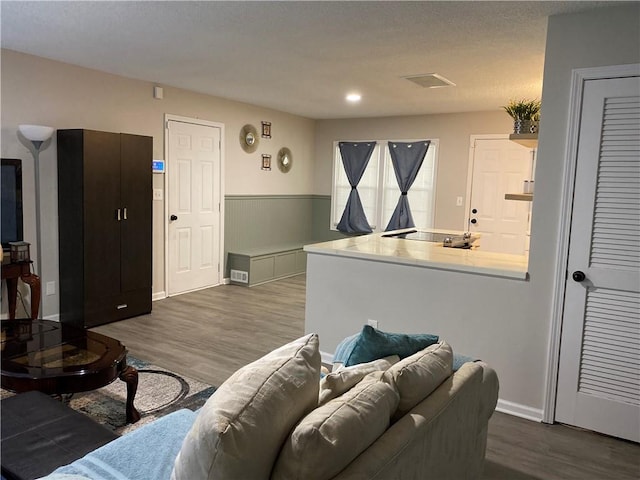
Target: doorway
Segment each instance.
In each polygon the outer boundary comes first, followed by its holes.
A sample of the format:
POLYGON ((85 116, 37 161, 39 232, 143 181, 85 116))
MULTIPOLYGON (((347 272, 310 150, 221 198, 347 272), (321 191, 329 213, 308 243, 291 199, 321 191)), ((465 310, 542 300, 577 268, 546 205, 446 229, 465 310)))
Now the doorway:
POLYGON ((577 79, 574 71, 574 89, 580 92, 572 106, 572 116, 578 130, 570 160, 575 167, 575 181, 570 215, 566 264, 560 345, 555 420, 640 443, 640 94, 640 77, 613 75, 603 69, 600 73, 588 78, 577 79))
POLYGON ((167 209, 166 213, 167 229, 166 270, 167 291, 170 296, 219 285, 222 281, 223 275, 221 263, 223 258, 223 201, 222 152, 223 124, 167 115, 165 132, 167 167, 165 186, 167 193, 167 209))
POLYGON ((533 164, 535 150, 510 141, 504 134, 494 136, 472 136, 467 194, 467 231, 480 234, 479 247, 482 251, 522 255, 527 254, 529 247, 531 201, 505 200, 505 193, 522 193, 525 180, 532 180, 533 164))

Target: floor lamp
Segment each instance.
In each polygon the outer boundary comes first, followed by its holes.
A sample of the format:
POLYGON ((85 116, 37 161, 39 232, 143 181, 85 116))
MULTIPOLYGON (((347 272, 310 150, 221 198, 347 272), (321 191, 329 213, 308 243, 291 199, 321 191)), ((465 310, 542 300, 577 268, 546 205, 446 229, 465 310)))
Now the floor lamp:
MULTIPOLYGON (((36 255, 37 269, 36 273, 42 281, 42 260, 41 252, 42 248, 41 233, 40 202, 40 186, 39 163, 39 154, 43 143, 50 138, 54 131, 52 127, 36 125, 19 125, 19 130, 22 135, 32 143, 33 148, 35 187, 36 228, 37 248, 37 257, 36 255)), ((41 309, 43 308, 42 293, 42 288, 40 301, 41 309)))

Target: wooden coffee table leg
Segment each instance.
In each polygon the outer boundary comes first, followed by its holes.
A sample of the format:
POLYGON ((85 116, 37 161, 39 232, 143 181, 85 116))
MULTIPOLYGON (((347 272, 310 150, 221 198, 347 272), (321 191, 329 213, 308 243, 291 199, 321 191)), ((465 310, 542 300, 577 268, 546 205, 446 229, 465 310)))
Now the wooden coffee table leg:
POLYGON ((140 420, 140 415, 134 406, 134 398, 137 391, 138 379, 138 371, 133 367, 128 365, 120 372, 119 378, 127 384, 126 418, 127 423, 135 423, 140 420))

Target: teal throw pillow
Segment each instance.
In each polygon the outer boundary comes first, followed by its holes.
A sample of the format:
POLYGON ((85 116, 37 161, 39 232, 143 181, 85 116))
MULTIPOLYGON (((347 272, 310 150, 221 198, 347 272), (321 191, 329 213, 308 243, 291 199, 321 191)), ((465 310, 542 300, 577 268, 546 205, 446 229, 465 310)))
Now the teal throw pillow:
POLYGON ((334 354, 333 361, 334 365, 337 363, 341 364, 346 367, 345 362, 350 356, 354 348, 356 343, 359 339, 362 333, 358 333, 347 337, 339 343, 334 354))
POLYGON ((364 325, 361 332, 346 338, 339 344, 334 355, 333 363, 341 363, 346 367, 357 364, 369 362, 392 355, 397 355, 402 359, 412 355, 429 346, 438 342, 439 338, 437 335, 425 334, 409 334, 389 333, 378 330, 368 325, 364 325))

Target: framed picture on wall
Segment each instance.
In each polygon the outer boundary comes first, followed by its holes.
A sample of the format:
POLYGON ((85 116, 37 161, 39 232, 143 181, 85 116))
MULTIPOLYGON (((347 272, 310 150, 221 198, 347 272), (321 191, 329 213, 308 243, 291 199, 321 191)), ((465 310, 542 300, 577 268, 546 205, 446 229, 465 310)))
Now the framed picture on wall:
POLYGON ((263 121, 262 124, 262 137, 265 138, 271 138, 271 122, 263 121))
POLYGON ((263 154, 262 157, 262 170, 271 170, 271 155, 263 154))

